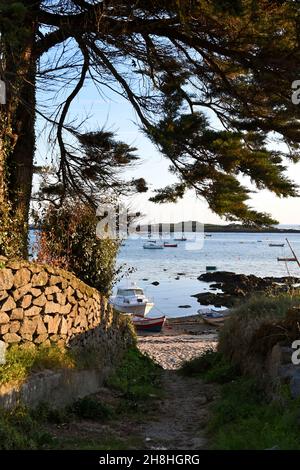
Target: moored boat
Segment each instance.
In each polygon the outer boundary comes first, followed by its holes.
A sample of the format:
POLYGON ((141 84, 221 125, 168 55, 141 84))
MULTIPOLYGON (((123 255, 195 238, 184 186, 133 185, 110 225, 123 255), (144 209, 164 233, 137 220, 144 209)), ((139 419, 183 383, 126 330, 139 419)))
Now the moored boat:
POLYGON ((154 303, 149 300, 145 295, 142 289, 134 285, 128 288, 122 287, 118 288, 116 296, 110 297, 109 303, 118 311, 122 313, 134 314, 135 315, 144 316, 154 307, 154 303))
POLYGON ((149 240, 143 244, 143 248, 146 249, 163 249, 164 247, 165 246, 161 243, 157 243, 156 240, 149 240))
POLYGON ((269 247, 283 247, 286 245, 283 243, 269 243, 269 247))
POLYGON ((210 310, 206 311, 197 310, 199 311, 197 312, 201 315, 204 322, 209 324, 213 326, 222 326, 227 319, 230 318, 230 314, 227 309, 223 311, 218 311, 211 308, 210 310))
POLYGON ((132 316, 132 321, 136 329, 140 331, 149 332, 160 332, 165 322, 166 318, 165 316, 153 318, 144 318, 132 316))
POLYGON ((177 243, 174 243, 164 242, 164 247, 170 247, 174 248, 178 246, 177 243))

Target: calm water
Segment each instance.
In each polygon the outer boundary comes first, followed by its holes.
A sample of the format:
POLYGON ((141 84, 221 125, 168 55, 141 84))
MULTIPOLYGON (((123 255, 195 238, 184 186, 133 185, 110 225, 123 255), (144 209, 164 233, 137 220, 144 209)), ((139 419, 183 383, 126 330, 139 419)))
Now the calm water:
MULTIPOLYGON (((278 247, 269 247, 269 243, 284 243, 287 236, 300 259, 300 234, 220 233, 212 233, 210 237, 204 239, 202 248, 197 250, 188 250, 185 242, 178 242, 178 248, 165 248, 161 250, 151 250, 143 249, 143 244, 146 240, 141 238, 135 239, 127 239, 120 250, 117 263, 123 266, 123 274, 129 268, 133 268, 134 272, 122 279, 117 285, 130 285, 131 282, 135 282, 144 289, 147 295, 153 299, 155 306, 149 315, 157 316, 162 313, 170 317, 195 314, 201 305, 191 295, 209 290, 209 284, 197 280, 198 275, 205 272, 207 265, 215 265, 217 269, 261 276, 284 276, 288 275, 286 263, 277 261, 277 257, 291 257, 292 255, 286 243, 284 248, 278 247), (180 305, 190 305, 190 308, 179 308, 180 305), (151 284, 155 281, 159 281, 158 287, 151 284)), ((289 274, 300 277, 300 270, 296 263, 288 263, 289 274)), ((31 232, 31 243, 34 237, 31 232)))
MULTIPOLYGON (((155 316, 161 313, 173 317, 194 314, 201 305, 190 295, 208 290, 210 285, 197 280, 198 276, 205 271, 207 265, 215 265, 217 269, 261 276, 283 276, 288 275, 286 263, 277 261, 277 257, 291 257, 292 255, 286 243, 284 248, 278 247, 269 247, 269 243, 284 243, 287 236, 300 259, 300 234, 292 234, 212 233, 211 237, 205 238, 202 248, 197 250, 187 250, 184 242, 178 242, 178 248, 165 248, 161 250, 151 250, 143 249, 144 239, 128 239, 120 250, 118 258, 118 265, 125 265, 123 271, 127 268, 134 268, 134 272, 119 282, 119 284, 127 285, 135 281, 155 301, 155 308, 150 312, 155 316), (151 284, 156 280, 160 283, 157 287, 151 284), (179 308, 180 305, 190 305, 190 308, 179 308), (179 276, 178 273, 185 273, 179 276)), ((288 270, 291 275, 300 276, 300 270, 296 263, 288 263, 288 270)))

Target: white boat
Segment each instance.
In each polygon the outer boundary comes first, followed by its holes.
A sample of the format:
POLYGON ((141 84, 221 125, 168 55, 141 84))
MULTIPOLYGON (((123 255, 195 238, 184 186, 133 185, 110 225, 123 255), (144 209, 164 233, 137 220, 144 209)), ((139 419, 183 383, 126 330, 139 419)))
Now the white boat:
POLYGON ((163 249, 164 247, 165 246, 161 243, 157 243, 157 241, 155 240, 149 240, 143 244, 143 248, 146 249, 163 249))
POLYGON ((154 303, 149 300, 145 295, 142 289, 134 285, 128 288, 122 287, 118 288, 116 296, 111 297, 109 301, 117 311, 124 313, 133 314, 137 316, 144 316, 154 307, 154 303))
POLYGON ((217 310, 213 308, 210 308, 205 310, 203 309, 198 310, 198 313, 201 315, 204 322, 214 326, 222 326, 226 320, 230 318, 230 313, 229 309, 219 309, 217 310))

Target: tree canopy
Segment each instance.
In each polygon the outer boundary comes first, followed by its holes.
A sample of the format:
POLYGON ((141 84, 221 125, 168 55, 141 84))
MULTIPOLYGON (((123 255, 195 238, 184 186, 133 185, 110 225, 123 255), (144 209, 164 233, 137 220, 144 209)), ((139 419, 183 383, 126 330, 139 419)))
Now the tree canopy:
MULTIPOLYGON (((28 168, 32 163, 34 140, 28 146, 28 136, 33 127, 27 116, 37 113, 53 126, 52 136, 59 148, 57 171, 58 185, 78 192, 78 178, 85 174, 69 139, 77 138, 79 147, 85 142, 80 130, 70 117, 71 104, 88 80, 92 80, 102 95, 106 89, 122 96, 130 102, 137 115, 137 122, 143 131, 170 161, 170 169, 179 179, 175 185, 159 189, 152 199, 156 202, 175 201, 192 187, 200 197, 207 200, 211 210, 228 219, 253 224, 269 224, 274 222, 269 215, 256 212, 248 206, 249 190, 241 181, 240 176, 246 175, 258 189, 267 189, 282 197, 298 195, 296 186, 285 174, 287 162, 298 162, 300 133, 299 108, 291 101, 291 86, 300 71, 299 24, 300 5, 295 1, 245 0, 137 0, 133 2, 118 0, 26 0, 13 2, 0 0, 1 76, 8 84, 8 104, 2 115, 2 140, 8 137, 12 147, 8 153, 9 172, 5 175, 13 198, 19 202, 25 197, 27 206, 30 190, 19 174, 22 166, 28 168), (53 101, 36 102, 33 90, 38 85, 53 101), (27 149, 19 149, 27 132, 27 149), (278 146, 270 145, 275 138, 278 146)), ((103 168, 97 161, 87 170, 90 175, 93 168, 100 175, 103 168)), ((144 182, 139 189, 146 190, 144 182)))

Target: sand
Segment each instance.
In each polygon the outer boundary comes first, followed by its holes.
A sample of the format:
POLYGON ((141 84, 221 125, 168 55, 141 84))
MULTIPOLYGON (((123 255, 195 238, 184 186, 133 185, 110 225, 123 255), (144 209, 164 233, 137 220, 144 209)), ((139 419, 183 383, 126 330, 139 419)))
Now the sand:
POLYGON ((218 338, 218 333, 217 329, 203 323, 200 314, 192 316, 168 319, 161 333, 138 334, 138 346, 141 351, 148 354, 153 360, 162 366, 165 370, 172 370, 180 368, 183 362, 198 356, 204 351, 208 349, 216 349, 218 338))

